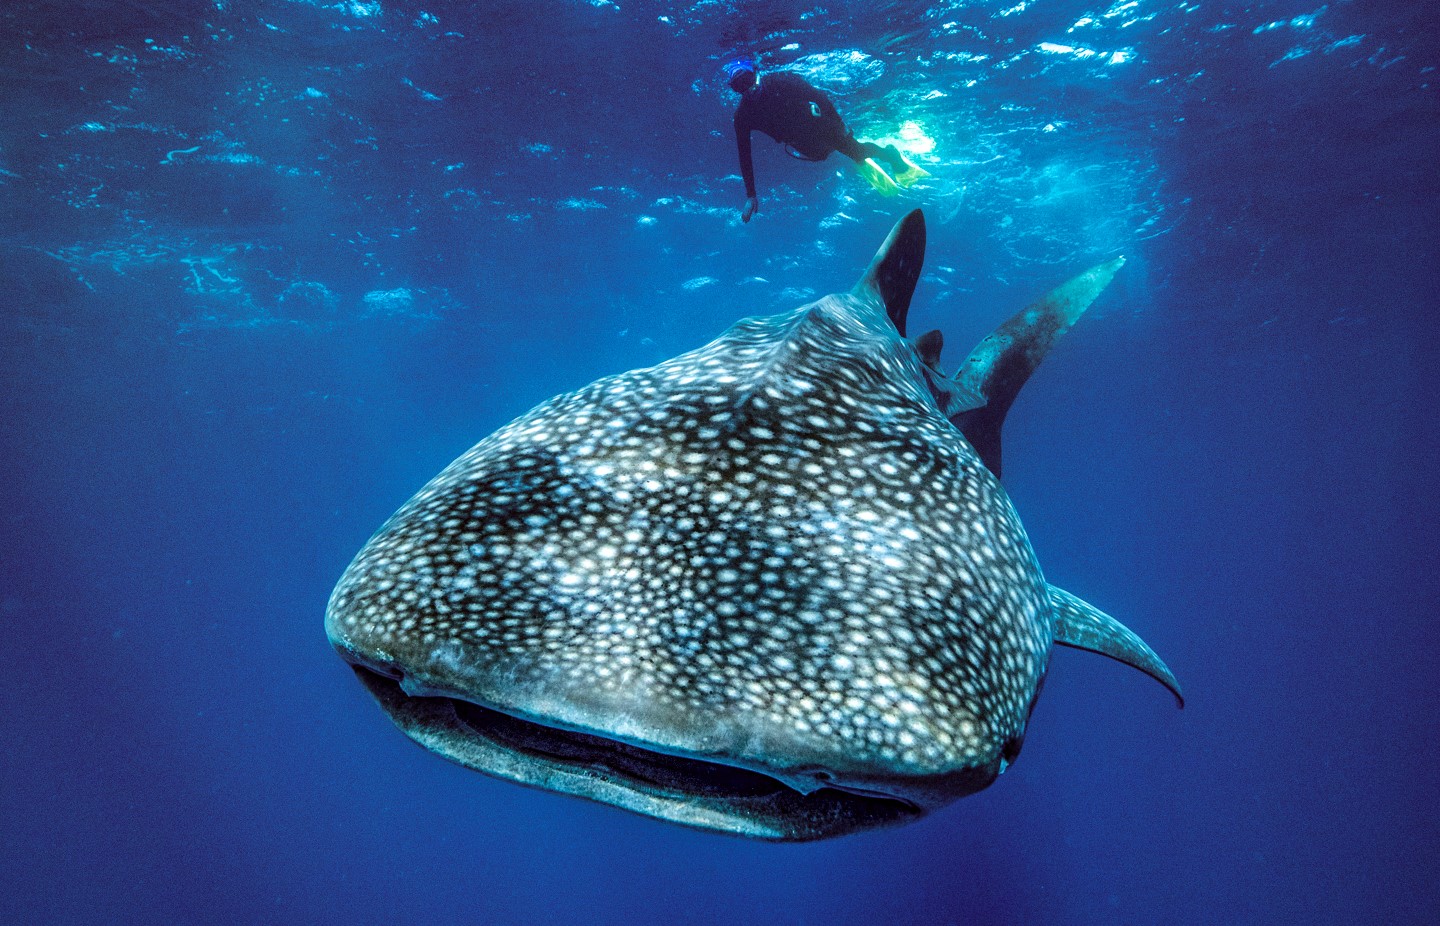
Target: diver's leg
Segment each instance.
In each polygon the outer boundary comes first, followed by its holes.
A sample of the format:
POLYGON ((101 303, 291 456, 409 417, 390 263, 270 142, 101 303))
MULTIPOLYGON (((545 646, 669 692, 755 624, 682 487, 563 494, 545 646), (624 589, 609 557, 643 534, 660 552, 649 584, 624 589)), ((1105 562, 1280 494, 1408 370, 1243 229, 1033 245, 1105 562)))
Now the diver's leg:
POLYGON ((913 166, 907 161, 899 150, 892 145, 883 146, 872 142, 863 142, 858 144, 865 152, 866 157, 879 159, 890 166, 896 172, 904 172, 913 166))
POLYGON ((858 163, 868 159, 875 159, 888 165, 896 171, 905 171, 912 166, 893 145, 882 146, 877 143, 857 140, 852 134, 847 134, 843 141, 836 145, 836 149, 858 163))
POLYGON ((836 150, 858 163, 871 159, 878 159, 898 170, 905 170, 910 166, 893 146, 881 146, 872 142, 858 141, 853 134, 848 134, 836 143, 836 150))
POLYGON ((871 143, 858 141, 852 134, 847 133, 836 142, 835 149, 839 152, 857 163, 860 163, 875 155, 865 149, 874 149, 879 147, 871 143))

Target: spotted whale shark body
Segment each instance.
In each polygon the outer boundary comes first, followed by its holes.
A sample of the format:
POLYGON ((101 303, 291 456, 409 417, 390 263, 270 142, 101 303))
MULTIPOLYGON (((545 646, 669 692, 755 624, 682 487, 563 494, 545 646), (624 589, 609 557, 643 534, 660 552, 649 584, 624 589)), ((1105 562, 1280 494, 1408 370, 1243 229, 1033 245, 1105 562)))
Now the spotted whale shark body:
POLYGON ((1173 674, 1137 636, 1102 612, 1046 582, 1000 481, 1000 425, 1017 391, 1052 344, 1107 285, 1120 259, 1082 274, 1000 326, 952 376, 940 371, 938 332, 908 341, 904 322, 924 254, 925 228, 918 209, 898 223, 855 289, 776 316, 742 320, 710 345, 655 366, 611 377, 548 401, 480 442, 424 487, 361 550, 333 592, 325 623, 331 641, 397 725, 425 747, 475 770, 701 828, 768 839, 817 839, 909 820, 990 784, 1017 753, 1055 642, 1097 651, 1143 669, 1181 696, 1173 674))

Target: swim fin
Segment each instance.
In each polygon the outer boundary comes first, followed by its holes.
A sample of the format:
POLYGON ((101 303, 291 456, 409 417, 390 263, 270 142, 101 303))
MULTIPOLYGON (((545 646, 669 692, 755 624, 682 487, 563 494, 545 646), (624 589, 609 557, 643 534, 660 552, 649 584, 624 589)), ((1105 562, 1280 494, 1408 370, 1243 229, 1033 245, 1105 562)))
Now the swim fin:
POLYGON ((907 169, 895 175, 894 180, 900 187, 908 189, 921 179, 930 176, 929 172, 916 165, 901 153, 901 157, 907 165, 907 169))
POLYGON ((874 159, 867 159, 857 164, 860 173, 877 191, 886 196, 893 196, 898 194, 901 188, 877 163, 874 159))

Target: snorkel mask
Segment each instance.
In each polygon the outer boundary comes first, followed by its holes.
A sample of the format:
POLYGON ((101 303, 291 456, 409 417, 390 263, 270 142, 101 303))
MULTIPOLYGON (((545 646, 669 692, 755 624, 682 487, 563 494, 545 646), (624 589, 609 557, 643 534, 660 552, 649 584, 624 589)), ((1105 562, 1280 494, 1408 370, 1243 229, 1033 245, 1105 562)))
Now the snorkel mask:
POLYGON ((738 93, 742 93, 754 86, 757 80, 756 66, 750 58, 738 58, 725 65, 724 69, 727 81, 732 90, 738 93))

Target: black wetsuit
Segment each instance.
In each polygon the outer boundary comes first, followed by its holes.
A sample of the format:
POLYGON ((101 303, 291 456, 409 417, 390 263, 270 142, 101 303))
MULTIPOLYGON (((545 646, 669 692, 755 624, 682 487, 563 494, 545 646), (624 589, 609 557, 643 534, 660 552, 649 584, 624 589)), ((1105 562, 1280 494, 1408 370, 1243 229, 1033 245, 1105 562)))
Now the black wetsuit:
POLYGON ((735 114, 734 122, 742 175, 748 198, 756 197, 750 133, 757 130, 790 148, 797 156, 808 160, 823 161, 835 150, 859 163, 869 158, 882 159, 898 172, 909 166, 894 147, 859 141, 849 132, 828 96, 795 73, 775 72, 763 75, 755 85, 744 93, 735 114))

